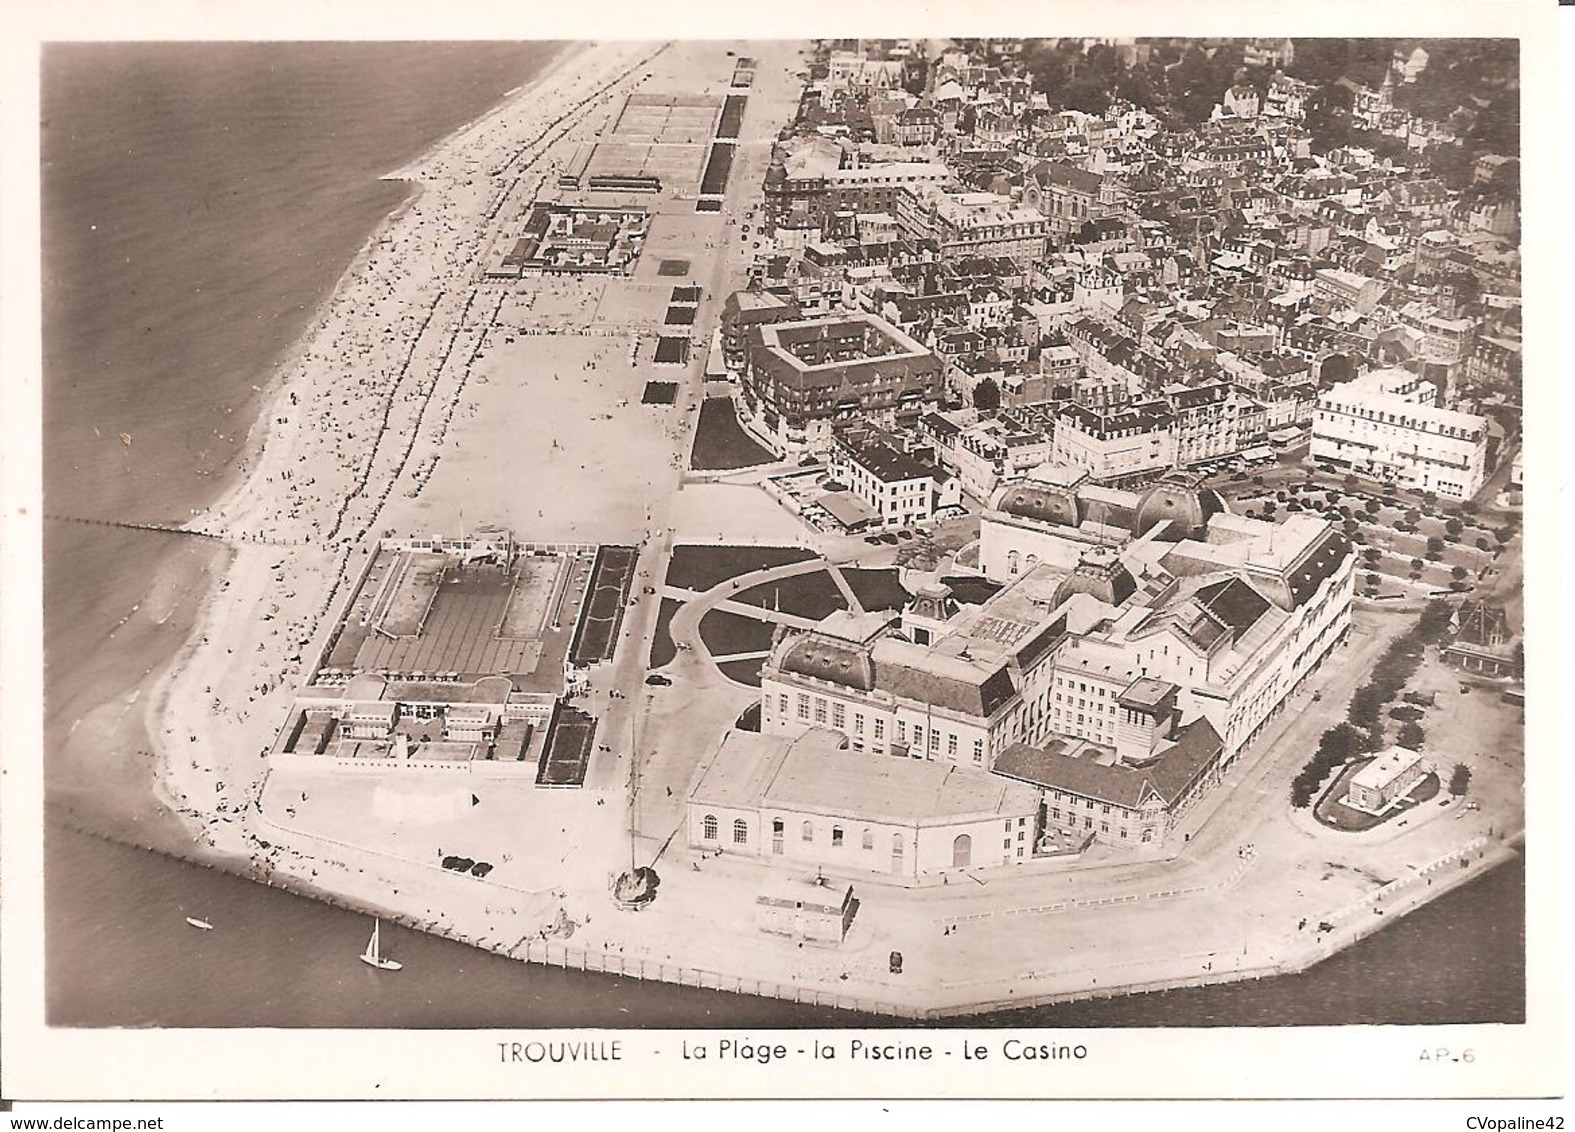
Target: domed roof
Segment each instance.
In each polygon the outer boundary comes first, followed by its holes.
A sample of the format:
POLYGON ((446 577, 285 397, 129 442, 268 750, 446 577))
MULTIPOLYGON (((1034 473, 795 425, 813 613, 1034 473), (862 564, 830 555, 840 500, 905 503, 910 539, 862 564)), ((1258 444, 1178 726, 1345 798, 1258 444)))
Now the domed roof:
POLYGON ((867 691, 874 688, 874 665, 868 653, 855 644, 813 634, 804 634, 791 639, 781 653, 777 666, 781 672, 797 674, 867 691))
POLYGON ((1165 541, 1181 541, 1185 539, 1202 537, 1209 518, 1225 510, 1224 501, 1216 491, 1202 487, 1202 478, 1190 473, 1174 471, 1164 476, 1140 496, 1133 523, 1133 534, 1140 536, 1158 523, 1169 521, 1169 527, 1155 537, 1165 541))
POLYGON ((1096 547, 1084 552, 1074 570, 1062 581, 1055 594, 1054 603, 1057 607, 1076 593, 1088 594, 1110 606, 1119 606, 1137 591, 1136 581, 1112 547, 1096 547))
POLYGON ((991 504, 993 509, 1015 516, 1052 524, 1076 527, 1083 521, 1081 502, 1073 491, 1054 485, 1036 482, 1016 482, 1003 485, 996 492, 991 504))

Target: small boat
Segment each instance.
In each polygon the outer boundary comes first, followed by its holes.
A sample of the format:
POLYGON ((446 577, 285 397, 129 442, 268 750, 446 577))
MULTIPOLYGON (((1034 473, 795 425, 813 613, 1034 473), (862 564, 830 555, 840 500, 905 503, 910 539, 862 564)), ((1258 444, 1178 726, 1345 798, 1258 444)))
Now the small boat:
POLYGON ((190 925, 201 930, 208 931, 213 930, 214 926, 210 923, 204 920, 192 917, 186 917, 186 922, 190 925))
POLYGON ((380 920, 375 920, 373 932, 368 943, 366 951, 358 957, 370 966, 382 970, 396 971, 402 969, 402 963, 383 957, 380 952, 380 920))

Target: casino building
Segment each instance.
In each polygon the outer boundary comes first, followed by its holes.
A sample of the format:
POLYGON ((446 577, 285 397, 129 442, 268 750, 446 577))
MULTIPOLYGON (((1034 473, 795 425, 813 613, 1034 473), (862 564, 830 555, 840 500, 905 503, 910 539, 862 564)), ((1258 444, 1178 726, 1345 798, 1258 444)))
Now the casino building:
POLYGON ((852 750, 988 770, 1041 791, 1041 845, 1048 838, 1158 844, 1187 807, 1205 794, 1349 629, 1354 551, 1325 519, 1297 515, 1277 525, 1233 514, 1193 476, 1173 472, 1139 495, 1066 478, 1012 480, 998 489, 981 521, 981 565, 987 578, 1005 587, 978 604, 964 604, 943 584, 928 586, 898 616, 833 614, 809 631, 781 629, 762 671, 762 733, 789 736, 820 727, 843 734, 852 750))

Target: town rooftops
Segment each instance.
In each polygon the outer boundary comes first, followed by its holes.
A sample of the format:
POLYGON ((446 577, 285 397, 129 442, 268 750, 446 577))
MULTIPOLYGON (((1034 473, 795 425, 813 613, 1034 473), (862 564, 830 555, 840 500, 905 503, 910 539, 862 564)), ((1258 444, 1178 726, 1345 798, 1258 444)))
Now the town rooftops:
POLYGON ((797 313, 797 305, 790 300, 765 291, 744 290, 731 293, 724 302, 722 319, 749 321, 752 314, 758 317, 762 314, 779 316, 787 312, 797 313))
POLYGON ((921 826, 1003 815, 1016 816, 1032 813, 1038 804, 1034 790, 979 770, 932 761, 873 755, 846 749, 843 735, 823 729, 812 729, 795 738, 730 731, 690 796, 692 802, 742 809, 777 809, 921 826))
POLYGON ((893 483, 932 478, 932 470, 907 453, 880 442, 871 442, 853 451, 852 459, 883 483, 893 483))
POLYGON ((1045 789, 1062 791, 1135 810, 1148 800, 1157 800, 1167 808, 1174 805, 1218 758, 1224 744, 1208 720, 1201 717, 1179 730, 1175 742, 1161 751, 1153 763, 1142 768, 1100 762, 1090 757, 1075 757, 1064 752, 1088 747, 1077 740, 1060 737, 1043 747, 1015 744, 998 754, 992 773, 1045 789))
POLYGON ((1430 431, 1451 430, 1473 440, 1484 435, 1488 420, 1482 416, 1404 400, 1400 394, 1392 393, 1373 381, 1368 381, 1373 375, 1367 374, 1348 382, 1338 385, 1318 396, 1319 405, 1324 408, 1355 407, 1376 413, 1380 412, 1409 419, 1413 427, 1430 431))
POLYGON ((1042 186, 1059 186, 1087 195, 1098 195, 1103 179, 1098 175, 1073 166, 1058 162, 1042 161, 1032 167, 1029 171, 1029 175, 1042 186))

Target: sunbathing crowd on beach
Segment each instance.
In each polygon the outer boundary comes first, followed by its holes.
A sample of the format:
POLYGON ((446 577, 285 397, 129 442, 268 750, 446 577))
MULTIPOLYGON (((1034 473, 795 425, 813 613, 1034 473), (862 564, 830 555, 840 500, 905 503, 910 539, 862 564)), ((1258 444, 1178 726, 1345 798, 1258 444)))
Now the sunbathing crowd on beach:
MULTIPOLYGON (((247 479, 189 527, 230 540, 236 558, 208 603, 201 635, 189 649, 157 725, 171 806, 188 813, 244 814, 261 767, 254 761, 227 773, 223 751, 267 751, 278 705, 257 702, 303 675, 345 583, 357 575, 383 510, 395 488, 423 485, 435 468, 455 415, 475 409, 465 398, 472 371, 496 325, 504 299, 482 287, 479 266, 498 228, 500 180, 511 189, 541 182, 533 173, 561 160, 568 127, 585 115, 608 115, 620 103, 650 47, 618 43, 588 49, 538 87, 467 128, 397 176, 414 181, 417 194, 376 232, 282 370, 261 445, 240 468, 247 479)), ((206 823, 198 837, 215 845, 233 823, 206 823)))

